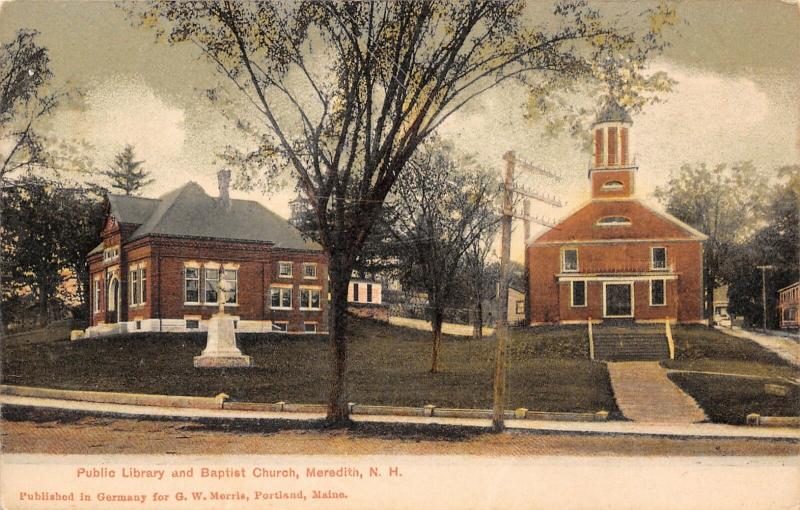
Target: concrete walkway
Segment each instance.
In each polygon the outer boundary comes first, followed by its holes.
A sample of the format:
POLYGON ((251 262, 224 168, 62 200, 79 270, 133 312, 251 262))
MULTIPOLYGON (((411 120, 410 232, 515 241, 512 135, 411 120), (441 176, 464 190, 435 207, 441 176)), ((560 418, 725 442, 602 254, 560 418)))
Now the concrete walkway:
POLYGON ((766 334, 749 330, 744 330, 737 327, 732 328, 719 326, 714 326, 717 330, 728 335, 753 341, 765 348, 775 353, 782 358, 797 367, 800 367, 800 338, 776 334, 766 334))
MULTIPOLYGON (((433 331, 429 321, 400 317, 389 317, 389 324, 400 326, 426 331, 433 331)), ((444 334, 459 336, 472 336, 473 332, 473 325, 467 325, 448 323, 443 323, 442 330, 444 334)), ((494 331, 493 328, 483 327, 483 335, 486 336, 492 335, 494 331)))
POLYGON ((705 413, 690 396, 686 394, 667 377, 667 371, 656 362, 615 362, 607 364, 611 383, 617 404, 625 417, 636 422, 653 423, 688 424, 700 422, 707 420, 705 413))
MULTIPOLYGON (((701 423, 644 423, 619 421, 591 422, 527 420, 505 420, 508 430, 524 430, 561 433, 659 436, 670 437, 735 438, 800 440, 800 429, 784 427, 759 427, 701 423)), ((82 401, 0 395, 0 404, 34 408, 51 409, 136 418, 191 420, 203 419, 252 420, 318 420, 324 418, 323 414, 316 413, 249 411, 183 408, 100 403, 82 401)), ((489 419, 365 415, 350 417, 357 422, 433 424, 489 428, 492 424, 489 419)))

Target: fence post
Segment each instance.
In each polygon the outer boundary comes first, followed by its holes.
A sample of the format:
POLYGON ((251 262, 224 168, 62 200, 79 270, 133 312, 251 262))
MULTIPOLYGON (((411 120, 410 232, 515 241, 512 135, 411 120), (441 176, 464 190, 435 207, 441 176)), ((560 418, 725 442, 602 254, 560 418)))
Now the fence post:
POLYGON ((670 360, 675 360, 675 349, 674 342, 671 330, 671 326, 669 318, 666 318, 665 323, 665 327, 668 344, 669 350, 670 360))

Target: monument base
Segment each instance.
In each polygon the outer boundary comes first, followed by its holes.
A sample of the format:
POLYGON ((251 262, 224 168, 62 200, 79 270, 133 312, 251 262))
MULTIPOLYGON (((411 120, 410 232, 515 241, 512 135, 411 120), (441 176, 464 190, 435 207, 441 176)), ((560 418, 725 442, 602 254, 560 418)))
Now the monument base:
POLYGON ((251 366, 252 361, 250 356, 243 355, 236 345, 234 322, 232 317, 224 313, 215 313, 209 321, 207 337, 207 345, 200 356, 194 357, 194 366, 198 368, 242 368, 251 366))
POLYGON ((193 359, 194 367, 199 368, 249 368, 252 364, 251 356, 241 355, 224 356, 226 355, 207 355, 195 356, 193 359))

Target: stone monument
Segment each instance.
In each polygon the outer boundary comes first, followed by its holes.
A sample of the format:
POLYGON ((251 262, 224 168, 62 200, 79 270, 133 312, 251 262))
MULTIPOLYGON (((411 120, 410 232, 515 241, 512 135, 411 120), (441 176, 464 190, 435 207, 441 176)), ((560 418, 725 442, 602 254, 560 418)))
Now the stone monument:
POLYGON ((232 316, 225 313, 224 308, 228 295, 228 289, 224 279, 220 279, 218 286, 218 297, 219 311, 211 316, 208 326, 207 345, 200 356, 194 356, 194 366, 200 368, 218 368, 251 367, 251 356, 243 355, 236 345, 234 321, 232 316))

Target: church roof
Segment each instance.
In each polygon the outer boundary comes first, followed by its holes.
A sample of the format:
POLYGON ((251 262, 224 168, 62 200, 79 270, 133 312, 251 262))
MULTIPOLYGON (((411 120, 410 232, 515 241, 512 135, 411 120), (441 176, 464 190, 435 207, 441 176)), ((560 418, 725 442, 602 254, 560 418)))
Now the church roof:
POLYGON ((139 224, 129 241, 150 235, 185 237, 271 243, 277 248, 318 251, 322 249, 319 244, 306 240, 301 233, 284 219, 256 201, 232 199, 230 210, 221 206, 218 199, 210 196, 195 182, 190 182, 164 195, 158 199, 148 199, 116 195, 109 195, 111 213, 119 223, 139 224))
POLYGON ((615 100, 611 99, 606 104, 597 116, 595 123, 596 124, 607 122, 621 122, 632 123, 632 120, 628 112, 615 100))
POLYGON ((531 244, 540 244, 605 240, 615 240, 622 241, 654 239, 668 239, 705 241, 706 235, 667 213, 655 209, 635 199, 620 199, 618 200, 594 200, 584 205, 563 219, 555 226, 528 243, 531 244), (604 218, 625 218, 630 220, 629 224, 611 225, 597 225, 598 221, 604 218))

